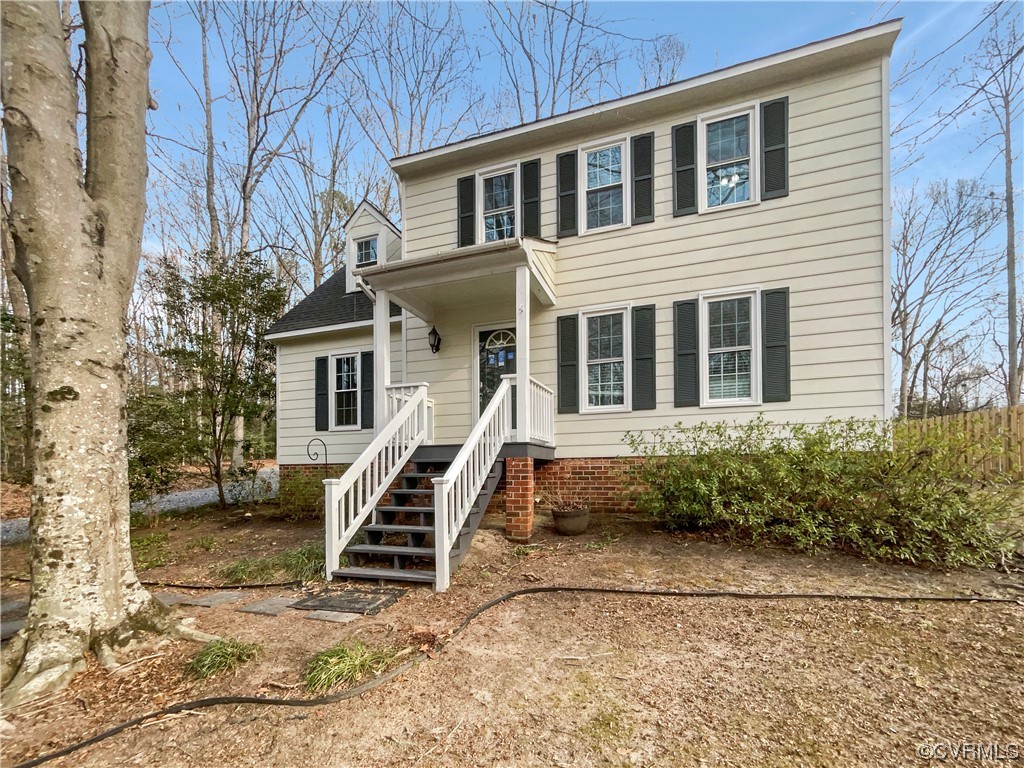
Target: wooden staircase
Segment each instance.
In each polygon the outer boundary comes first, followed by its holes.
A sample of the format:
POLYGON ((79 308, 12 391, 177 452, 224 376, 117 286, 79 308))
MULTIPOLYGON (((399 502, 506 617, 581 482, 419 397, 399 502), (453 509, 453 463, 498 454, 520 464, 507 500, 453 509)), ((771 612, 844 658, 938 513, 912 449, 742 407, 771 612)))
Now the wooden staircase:
MULTIPOLYGON (((442 477, 460 450, 461 445, 428 445, 417 449, 389 492, 390 500, 375 507, 373 513, 343 551, 349 565, 332 571, 332 578, 368 580, 380 582, 397 581, 435 583, 435 513, 433 479, 442 477)), ((449 569, 449 576, 455 572, 465 555, 490 500, 504 475, 504 459, 498 458, 491 468, 451 551, 449 569)))

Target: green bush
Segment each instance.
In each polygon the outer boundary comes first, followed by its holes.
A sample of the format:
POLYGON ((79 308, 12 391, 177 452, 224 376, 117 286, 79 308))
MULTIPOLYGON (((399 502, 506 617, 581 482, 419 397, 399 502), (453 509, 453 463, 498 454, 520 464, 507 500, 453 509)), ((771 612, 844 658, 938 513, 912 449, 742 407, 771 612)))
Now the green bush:
POLYGON ((283 476, 280 481, 279 492, 279 509, 282 516, 287 519, 295 521, 319 521, 324 519, 324 485, 321 477, 296 473, 283 476))
POLYGON ((180 476, 182 463, 195 454, 189 416, 180 399, 172 393, 151 390, 143 393, 129 392, 127 407, 127 440, 130 495, 132 501, 146 500, 154 495, 167 492, 180 476))
POLYGON ((626 435, 626 441, 640 458, 631 474, 638 507, 675 530, 710 531, 738 543, 783 545, 806 553, 829 547, 874 559, 949 567, 994 564, 1012 550, 1013 542, 1000 523, 1010 515, 1015 487, 999 478, 984 482, 984 462, 1005 450, 1000 440, 981 441, 954 427, 937 428, 920 437, 903 424, 872 420, 828 420, 820 425, 775 425, 761 415, 745 424, 708 423, 626 435))

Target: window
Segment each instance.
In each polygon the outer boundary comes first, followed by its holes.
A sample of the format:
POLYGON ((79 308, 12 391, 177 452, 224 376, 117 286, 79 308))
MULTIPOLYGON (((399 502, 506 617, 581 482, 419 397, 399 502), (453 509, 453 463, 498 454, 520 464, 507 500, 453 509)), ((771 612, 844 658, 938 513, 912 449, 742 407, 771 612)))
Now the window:
POLYGON ((482 201, 484 242, 492 242, 516 237, 515 214, 515 170, 484 177, 482 181, 482 201))
POLYGON ((356 268, 377 264, 377 245, 378 241, 376 237, 366 239, 357 241, 356 246, 356 268))
POLYGON ((359 413, 359 354, 353 354, 336 355, 332 358, 333 364, 334 381, 332 392, 333 427, 339 429, 358 428, 360 424, 359 413))
POLYGON ((623 180, 623 172, 625 161, 625 141, 612 145, 584 151, 585 159, 584 167, 585 179, 585 214, 586 230, 600 229, 624 224, 625 196, 623 180))
POLYGON ((703 326, 706 330, 702 336, 706 375, 702 385, 704 404, 727 403, 753 403, 759 400, 759 351, 758 292, 754 290, 740 294, 701 296, 703 326))
POLYGON ((620 309, 612 311, 603 310, 584 313, 581 320, 582 348, 586 351, 582 374, 584 378, 583 388, 585 395, 582 411, 607 410, 626 410, 629 406, 628 367, 629 353, 627 318, 627 310, 620 309))
POLYGON ((701 120, 700 157, 704 182, 701 196, 704 209, 712 209, 753 202, 757 199, 752 158, 755 152, 756 127, 753 108, 740 113, 721 118, 701 120))

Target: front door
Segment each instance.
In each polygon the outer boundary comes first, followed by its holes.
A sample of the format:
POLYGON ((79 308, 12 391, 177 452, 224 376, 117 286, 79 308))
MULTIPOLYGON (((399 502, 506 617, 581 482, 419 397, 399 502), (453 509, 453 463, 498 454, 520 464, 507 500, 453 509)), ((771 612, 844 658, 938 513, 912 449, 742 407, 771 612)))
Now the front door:
MULTIPOLYGON (((516 373, 516 342, 514 329, 505 328, 481 331, 478 338, 479 360, 479 407, 478 414, 482 413, 489 403, 501 382, 502 376, 516 373)), ((512 425, 514 430, 516 423, 515 393, 513 390, 512 411, 512 425)))

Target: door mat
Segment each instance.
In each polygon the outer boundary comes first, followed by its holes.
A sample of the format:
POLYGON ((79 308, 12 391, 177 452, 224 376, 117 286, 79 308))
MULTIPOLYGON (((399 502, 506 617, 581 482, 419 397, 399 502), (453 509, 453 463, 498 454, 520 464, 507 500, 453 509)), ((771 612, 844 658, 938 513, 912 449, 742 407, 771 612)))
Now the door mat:
POLYGON ((393 604, 401 597, 406 594, 407 590, 398 588, 382 588, 350 589, 319 593, 295 603, 290 607, 295 609, 312 611, 321 610, 363 614, 372 616, 393 604))

